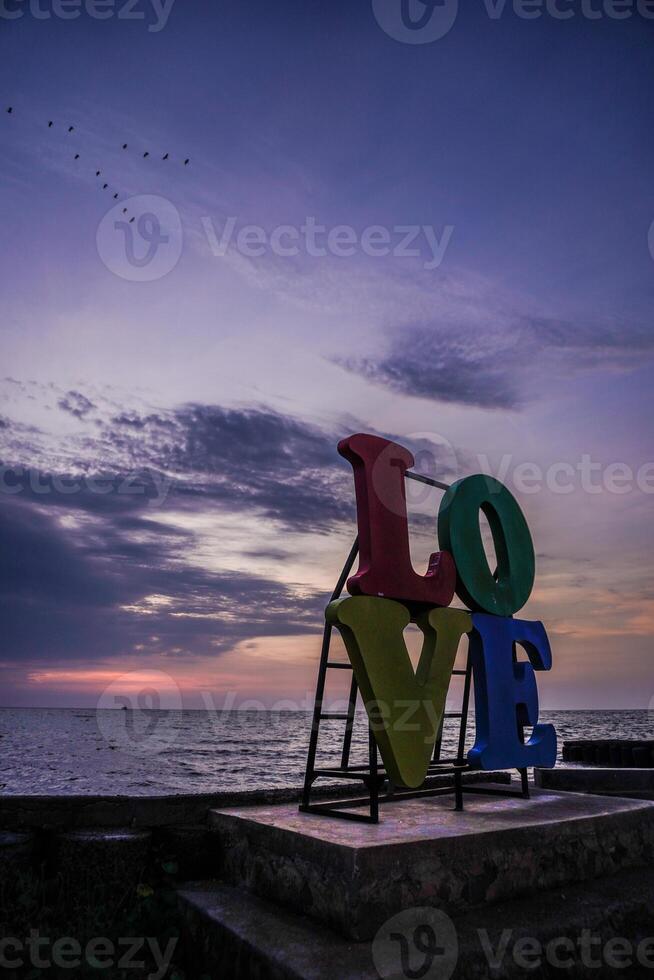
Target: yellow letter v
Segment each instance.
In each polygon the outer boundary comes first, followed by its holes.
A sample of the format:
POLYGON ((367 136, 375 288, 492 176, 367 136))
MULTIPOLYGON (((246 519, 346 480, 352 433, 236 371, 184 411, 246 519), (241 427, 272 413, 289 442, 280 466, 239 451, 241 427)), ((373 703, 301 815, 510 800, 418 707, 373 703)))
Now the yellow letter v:
POLYGON ((472 617, 467 611, 447 608, 433 608, 423 613, 415 620, 424 637, 418 668, 414 672, 402 632, 412 619, 409 609, 400 602, 378 597, 356 596, 334 600, 326 609, 326 619, 341 632, 376 739, 387 774, 394 783, 412 788, 418 787, 424 782, 445 708, 446 697, 460 638, 472 630, 472 617))

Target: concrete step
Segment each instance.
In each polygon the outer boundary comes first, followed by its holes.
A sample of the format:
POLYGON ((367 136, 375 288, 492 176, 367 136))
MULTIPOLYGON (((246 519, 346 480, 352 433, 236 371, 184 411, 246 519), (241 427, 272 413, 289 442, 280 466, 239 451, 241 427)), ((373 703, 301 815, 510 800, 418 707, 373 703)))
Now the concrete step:
POLYGON ((410 974, 402 968, 399 935, 405 935, 410 957, 409 966, 428 980, 512 980, 529 976, 543 979, 570 976, 577 978, 654 977, 654 876, 651 871, 637 870, 593 882, 544 892, 525 900, 514 900, 451 917, 432 909, 407 909, 382 927, 374 942, 353 943, 314 921, 230 885, 213 882, 187 884, 178 893, 186 949, 191 950, 190 974, 197 980, 379 980, 384 977, 403 978, 410 974), (426 959, 413 945, 416 926, 433 926, 437 949, 430 970, 419 973, 426 959))
POLYGON ((366 980, 378 977, 371 963, 369 945, 357 945, 307 918, 290 912, 231 885, 206 882, 186 885, 178 891, 184 946, 191 952, 191 961, 187 966, 190 975, 198 980, 205 975, 213 980, 366 980))
POLYGON ((309 915, 355 941, 370 939, 385 920, 408 906, 427 905, 452 913, 529 893, 613 874, 622 869, 651 865, 654 861, 654 803, 533 789, 531 799, 467 795, 465 812, 456 813, 451 798, 416 799, 386 805, 379 825, 367 825, 299 812, 295 806, 259 807, 211 811, 210 824, 216 836, 221 877, 264 898, 309 915))
POLYGON ((536 785, 544 789, 551 790, 612 796, 636 799, 654 800, 654 769, 568 766, 551 769, 534 769, 534 777, 536 785))

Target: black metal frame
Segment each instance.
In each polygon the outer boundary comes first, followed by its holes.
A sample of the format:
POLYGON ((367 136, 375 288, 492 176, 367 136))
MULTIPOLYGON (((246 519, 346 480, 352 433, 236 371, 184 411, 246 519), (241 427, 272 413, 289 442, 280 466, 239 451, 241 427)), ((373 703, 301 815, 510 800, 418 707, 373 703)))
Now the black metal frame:
MULTIPOLYGON (((323 711, 325 687, 328 669, 353 670, 349 661, 333 661, 329 659, 333 625, 326 622, 324 627, 306 769, 300 811, 368 823, 379 823, 379 805, 405 799, 455 794, 455 810, 463 811, 463 793, 529 798, 527 769, 519 769, 522 787, 519 792, 463 783, 463 774, 479 772, 468 765, 464 757, 472 673, 469 656, 465 669, 453 669, 453 675, 465 676, 461 712, 445 712, 435 744, 433 757, 427 772, 427 781, 436 776, 453 776, 453 783, 407 790, 394 787, 380 762, 374 732, 369 723, 369 759, 367 765, 350 765, 351 743, 357 704, 358 686, 353 673, 350 688, 347 713, 327 713, 323 711), (315 768, 321 720, 342 720, 346 722, 340 766, 331 768, 315 768), (326 802, 311 802, 313 783, 320 778, 360 780, 367 790, 368 796, 326 802), (459 736, 456 759, 440 759, 444 720, 460 718, 459 736), (368 807, 368 814, 349 812, 368 807), (387 792, 380 792, 387 783, 387 792)), ((353 544, 330 599, 331 602, 340 597, 358 554, 358 536, 353 544)), ((449 485, 408 471, 406 477, 446 491, 449 485)), ((519 737, 524 740, 523 726, 518 724, 519 737)))

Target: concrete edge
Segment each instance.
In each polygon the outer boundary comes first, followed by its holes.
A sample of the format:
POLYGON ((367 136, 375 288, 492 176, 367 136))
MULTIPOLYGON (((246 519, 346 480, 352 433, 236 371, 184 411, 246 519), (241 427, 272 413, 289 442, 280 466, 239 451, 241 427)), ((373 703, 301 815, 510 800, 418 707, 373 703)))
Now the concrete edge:
MULTIPOLYGON (((209 810, 230 807, 242 807, 298 802, 302 791, 301 787, 225 791, 209 794, 189 794, 149 796, 104 795, 94 796, 54 795, 0 795, 0 830, 49 829, 84 827, 144 827, 149 828, 188 824, 200 824, 206 821, 209 810)), ((317 786, 314 791, 316 798, 345 798, 361 794, 361 787, 317 786)), ((508 784, 512 780, 509 771, 492 774, 480 774, 508 784)), ((426 784, 442 782, 442 777, 435 777, 426 784)))

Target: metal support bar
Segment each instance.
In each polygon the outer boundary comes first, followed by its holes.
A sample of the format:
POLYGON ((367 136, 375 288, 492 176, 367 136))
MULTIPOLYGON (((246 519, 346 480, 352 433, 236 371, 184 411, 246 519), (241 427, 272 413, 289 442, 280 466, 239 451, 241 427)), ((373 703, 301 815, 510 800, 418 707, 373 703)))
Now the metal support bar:
POLYGON ((472 671, 472 665, 469 655, 465 671, 465 677, 461 717, 461 724, 460 728, 457 752, 457 759, 463 760, 465 749, 465 743, 467 732, 467 727, 472 671))
POLYGON ((434 751, 432 757, 432 764, 438 763, 440 760, 444 723, 444 716, 440 723, 434 746, 434 751))
POLYGON ((347 717, 347 721, 345 731, 341 759, 341 766, 344 770, 349 764, 352 738, 356 708, 356 704, 358 691, 358 685, 355 677, 353 673, 350 688, 347 717))
POLYGON ((461 769, 456 768, 454 775, 455 808, 456 811, 463 811, 463 800, 462 777, 461 769))
POLYGON ((369 748, 370 770, 370 783, 369 787, 370 795, 370 820, 374 823, 378 823, 379 815, 379 782, 378 773, 377 744, 372 730, 369 726, 369 748))
POLYGON ((445 491, 450 490, 450 485, 419 474, 414 473, 410 471, 406 471, 405 476, 409 479, 426 484, 445 491))

